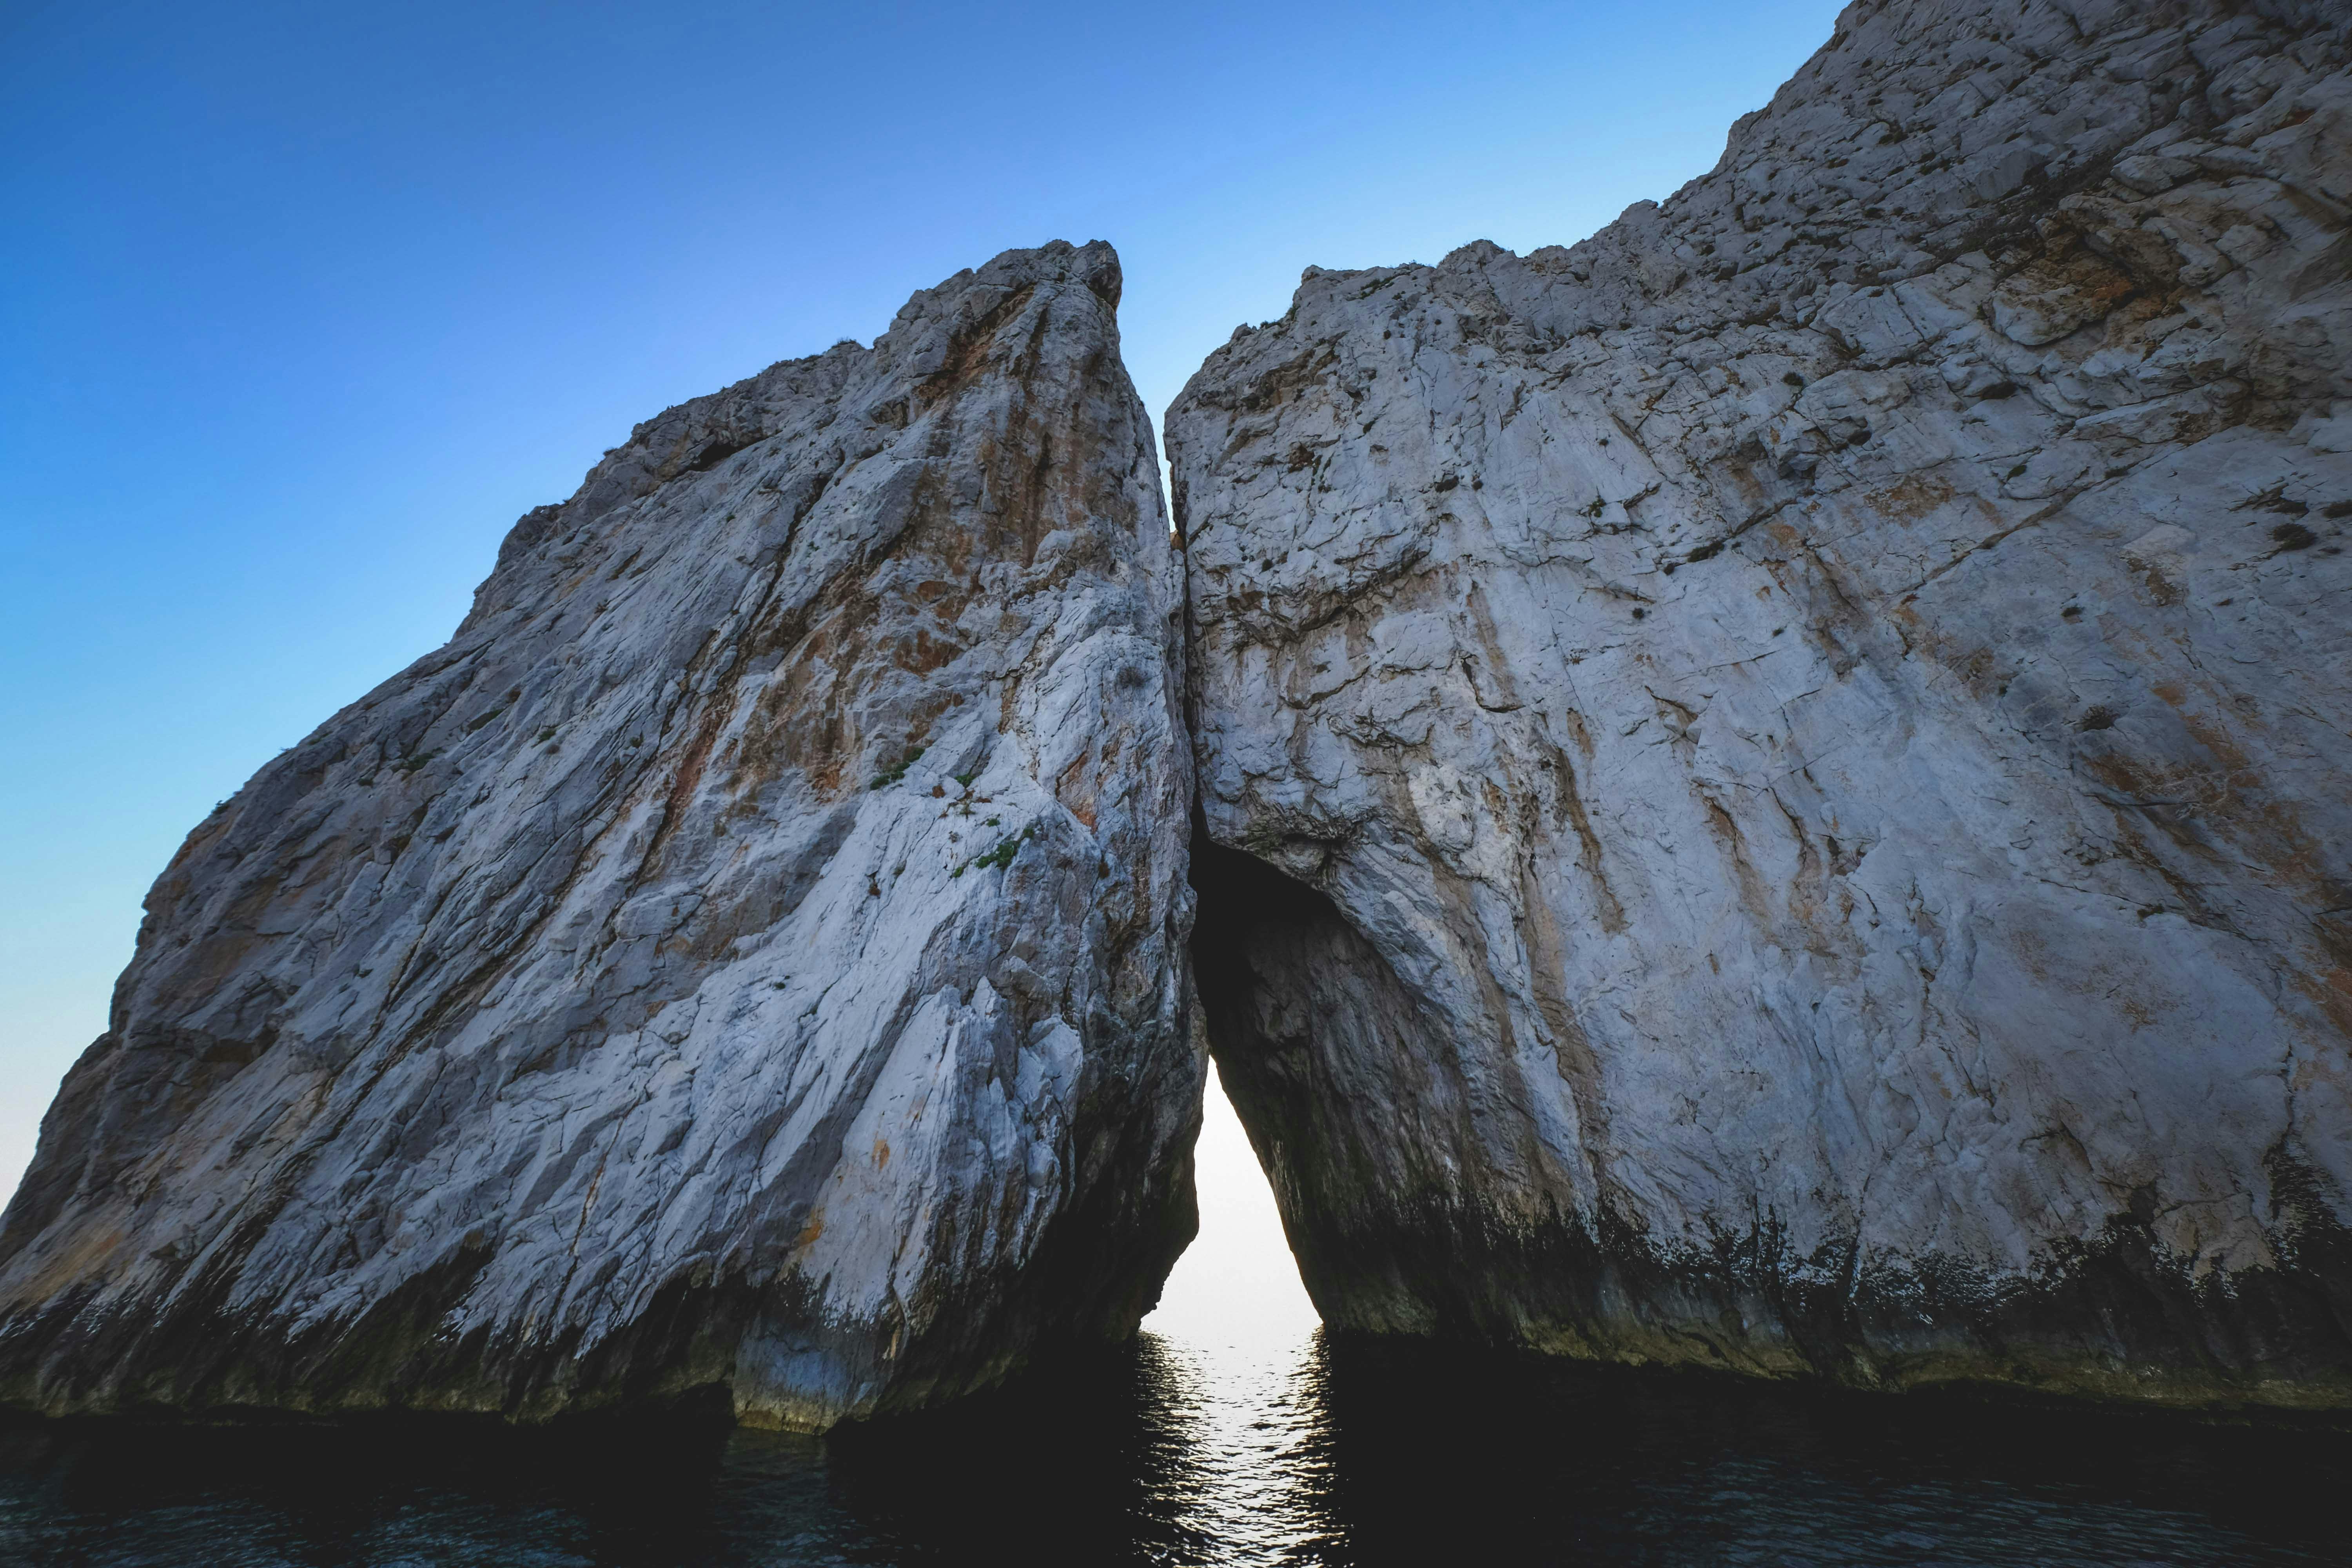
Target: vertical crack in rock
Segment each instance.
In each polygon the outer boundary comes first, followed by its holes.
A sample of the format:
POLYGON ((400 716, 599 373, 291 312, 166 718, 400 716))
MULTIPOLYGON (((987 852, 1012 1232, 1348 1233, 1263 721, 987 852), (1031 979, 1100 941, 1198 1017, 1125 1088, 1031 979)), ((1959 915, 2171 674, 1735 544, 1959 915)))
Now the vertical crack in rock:
POLYGON ((1769 106, 1738 121, 1714 172, 1575 246, 1517 256, 1482 241, 1430 266, 1307 272, 1289 311, 1217 351, 1169 413, 1168 437, 1190 594, 1190 706, 1201 784, 1199 963, 1213 1050, 1268 1169, 1317 1305, 1342 1327, 1491 1335, 1584 1355, 1817 1375, 1869 1387, 1978 1378, 2116 1397, 2336 1405, 2352 1399, 2352 26, 2330 5, 1896 0, 1860 4, 1769 106))
POLYGON ((1148 422, 1118 357, 1116 256, 1060 244, 1012 253, 915 296, 879 341, 787 363, 639 426, 567 501, 520 520, 458 635, 280 755, 198 826, 156 885, 107 1030, 68 1075, 0 1237, 0 1395, 45 1411, 415 1408, 496 1411, 518 1418, 723 1389, 741 1420, 810 1427, 986 1384, 1048 1342, 1130 1333, 1193 1226, 1189 1159, 1202 1080, 1186 997, 1188 755, 1179 713, 1180 603, 1148 422))

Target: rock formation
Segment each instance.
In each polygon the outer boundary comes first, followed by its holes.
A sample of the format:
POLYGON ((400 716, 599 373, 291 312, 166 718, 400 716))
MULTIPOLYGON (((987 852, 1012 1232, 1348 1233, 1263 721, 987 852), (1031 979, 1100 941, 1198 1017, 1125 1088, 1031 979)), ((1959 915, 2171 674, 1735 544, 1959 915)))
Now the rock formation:
POLYGON ((1189 1154, 1202 1079, 1192 990, 1327 1321, 1893 1388, 1960 1379, 2167 1402, 2352 1404, 2352 22, 2320 0, 1864 0, 1704 178, 1569 249, 1462 248, 1439 265, 1307 274, 1291 313, 1221 348, 1170 414, 1182 597, 1142 415, 1116 355, 1117 262, 1104 246, 1011 253, 916 298, 880 341, 791 363, 641 426, 566 504, 522 519, 458 637, 289 751, 198 828, 157 886, 108 1030, 69 1076, 0 1237, 0 1399, 43 1410, 446 1407, 527 1417, 723 1388, 743 1419, 814 1427, 976 1387, 1051 1342, 1129 1333, 1192 1228, 1189 1154))
POLYGON ((1739 121, 1715 172, 1577 246, 1516 256, 1482 242, 1438 264, 1307 274, 1289 314, 1221 348, 1171 411, 1168 431, 1193 624, 1191 687, 1201 798, 1199 969, 1213 1049, 1269 1171, 1317 1306, 1343 1328, 1490 1334, 1585 1355, 1812 1374, 1873 1387, 1971 1377, 2115 1396, 2314 1404, 2352 1401, 2352 82, 2342 6, 2065 0, 1864 0, 1769 107, 1739 121))
POLYGON ((572 500, 520 521, 457 636, 284 752, 198 827, 156 885, 107 1030, 68 1075, 0 1241, 0 1396, 43 1411, 443 1408, 523 1417, 720 1388, 745 1421, 813 1426, 989 1382, 1044 1341, 1129 1334, 1193 1227, 1189 1157, 1203 1074, 1186 1003, 1188 757, 1180 725, 1179 599, 1149 425, 1117 355, 1118 260, 1100 244, 1010 253, 915 297, 870 351, 846 342, 667 412, 604 458, 572 500))

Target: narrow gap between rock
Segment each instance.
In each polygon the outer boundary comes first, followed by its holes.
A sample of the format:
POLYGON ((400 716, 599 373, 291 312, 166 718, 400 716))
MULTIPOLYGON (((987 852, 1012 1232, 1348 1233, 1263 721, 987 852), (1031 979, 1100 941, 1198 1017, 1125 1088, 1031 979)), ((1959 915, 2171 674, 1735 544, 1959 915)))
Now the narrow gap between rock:
MULTIPOLYGON (((1142 1324, 1147 1331, 1197 1342, 1266 1344, 1305 1340, 1320 1322, 1285 1229, 1265 1164, 1244 1121, 1243 1101, 1229 1093, 1220 1065, 1213 1059, 1204 1090, 1203 1122, 1193 1153, 1201 1226, 1164 1285, 1160 1305, 1142 1324)), ((1261 921, 1291 912, 1306 918, 1318 897, 1246 855, 1212 844, 1196 820, 1192 876, 1199 899, 1193 943, 1194 968, 1213 1047, 1233 1032, 1219 1022, 1254 994, 1258 984, 1247 962, 1252 935, 1261 921)), ((1259 1144, 1276 1130, 1260 1126, 1259 1144)))
POLYGON ((1170 1274, 1158 1307, 1142 1324, 1145 1331, 1194 1342, 1304 1339, 1319 1322, 1286 1241, 1271 1187, 1213 1064, 1205 1092, 1203 1126, 1194 1152, 1200 1214, 1200 1231, 1170 1274))

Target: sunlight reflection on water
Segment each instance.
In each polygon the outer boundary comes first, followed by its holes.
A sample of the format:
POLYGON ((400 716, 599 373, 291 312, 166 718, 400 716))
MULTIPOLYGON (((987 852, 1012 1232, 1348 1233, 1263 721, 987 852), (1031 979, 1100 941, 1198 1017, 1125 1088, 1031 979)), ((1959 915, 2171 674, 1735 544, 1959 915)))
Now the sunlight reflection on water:
POLYGON ((1146 1359, 1157 1361, 1160 1403, 1172 1432, 1174 1463, 1156 1484, 1166 1496, 1171 1526, 1181 1538, 1218 1543, 1246 1560, 1314 1546, 1329 1536, 1318 1418, 1322 1408, 1314 1380, 1315 1346, 1304 1337, 1284 1343, 1264 1338, 1216 1346, 1153 1335, 1142 1349, 1146 1359))
POLYGON ((446 1426, 194 1433, 159 1427, 0 1431, 16 1452, 0 1470, 0 1563, 264 1568, 516 1564, 581 1568, 971 1563, 1222 1564, 1430 1563, 2260 1564, 2346 1561, 2337 1489, 2351 1450, 2340 1436, 1936 1402, 1825 1396, 1726 1380, 1626 1373, 1405 1345, 1312 1340, 1204 1344, 1162 1335, 949 1415, 847 1431, 825 1441, 772 1434, 619 1426, 558 1436, 446 1426))

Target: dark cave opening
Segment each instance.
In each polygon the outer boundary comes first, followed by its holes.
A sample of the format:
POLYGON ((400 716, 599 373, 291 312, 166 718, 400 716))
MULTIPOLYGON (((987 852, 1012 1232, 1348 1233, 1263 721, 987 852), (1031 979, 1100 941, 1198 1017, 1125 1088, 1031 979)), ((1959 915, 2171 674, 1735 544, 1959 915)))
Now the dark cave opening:
MULTIPOLYGON (((1459 1039, 1333 898, 1250 853, 1213 842, 1196 818, 1191 877, 1198 900, 1192 953, 1211 1056, 1272 1188, 1303 1283, 1321 1320, 1332 1331, 1443 1336, 1486 1342, 1524 1343, 1529 1324, 1594 1323, 1612 1289, 1643 1289, 1542 1184, 1559 1180, 1524 1108, 1528 1091, 1504 1054, 1459 1039)), ((1385 939, 1408 952, 1416 933, 1402 928, 1385 939)))
POLYGON ((1251 854, 1214 842, 1196 821, 1191 876, 1199 900, 1191 952, 1213 1060, 1272 1190, 1307 1294, 1329 1327, 1425 1331, 1437 1326, 1430 1309, 1433 1237, 1396 1221, 1422 1198, 1445 1190, 1444 1173, 1422 1168, 1454 1146, 1461 1128, 1451 1074, 1431 1070, 1423 1011, 1384 959, 1327 895, 1251 854))
POLYGON ((1311 946, 1321 930, 1343 921, 1328 898, 1245 852, 1214 843, 1196 816, 1190 873, 1197 900, 1191 955, 1213 1062, 1276 1202, 1286 1240, 1318 1312, 1329 1321, 1328 1311, 1308 1272, 1297 1205, 1297 1162, 1312 1082, 1309 1043, 1303 1036, 1283 1038, 1268 1028, 1269 1014, 1280 1016, 1284 967, 1265 961, 1269 951, 1311 946))

